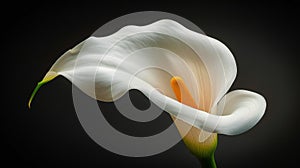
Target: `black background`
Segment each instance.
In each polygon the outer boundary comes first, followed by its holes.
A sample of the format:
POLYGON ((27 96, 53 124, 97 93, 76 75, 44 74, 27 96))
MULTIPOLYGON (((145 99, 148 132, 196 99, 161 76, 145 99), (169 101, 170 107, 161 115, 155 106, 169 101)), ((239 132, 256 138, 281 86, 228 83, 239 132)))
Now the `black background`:
MULTIPOLYGON (((141 158, 132 158, 116 155, 102 148, 92 141, 81 127, 74 110, 72 100, 72 84, 63 77, 59 77, 41 89, 32 104, 32 110, 27 108, 28 99, 33 89, 57 58, 67 50, 88 37, 103 24, 117 17, 134 12, 148 10, 155 10, 173 13, 186 18, 200 27, 205 33, 222 41, 229 47, 235 56, 238 66, 238 76, 231 89, 243 88, 256 91, 262 94, 267 98, 268 106, 265 115, 258 125, 246 133, 236 136, 226 136, 220 135, 216 156, 218 167, 269 167, 273 166, 294 167, 298 158, 299 142, 297 135, 299 131, 299 111, 297 107, 299 103, 298 88, 299 84, 298 61, 299 53, 298 48, 299 34, 297 25, 299 6, 293 1, 288 2, 238 3, 189 3, 161 2, 111 3, 105 2, 91 3, 83 2, 59 3, 42 2, 31 4, 27 3, 16 3, 1 8, 8 8, 7 12, 2 11, 2 40, 4 47, 1 57, 2 83, 4 95, 1 116, 2 139, 1 148, 3 164, 7 163, 11 166, 18 165, 25 167, 104 167, 108 166, 141 167, 200 167, 199 163, 187 150, 182 142, 165 152, 154 156, 141 158)), ((140 106, 149 104, 148 100, 137 91, 131 91, 135 103, 140 106)), ((158 118, 164 120, 166 124, 152 126, 148 124, 149 128, 160 129, 171 123, 170 118, 164 114, 158 118)), ((147 130, 145 126, 136 130, 147 130)), ((102 104, 109 109, 110 104, 102 104)))

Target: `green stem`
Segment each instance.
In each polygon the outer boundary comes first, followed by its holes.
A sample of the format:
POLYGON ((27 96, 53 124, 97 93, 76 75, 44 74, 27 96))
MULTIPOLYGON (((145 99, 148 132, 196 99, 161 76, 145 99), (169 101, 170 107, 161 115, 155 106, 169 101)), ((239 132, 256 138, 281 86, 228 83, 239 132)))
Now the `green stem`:
POLYGON ((201 168, 217 168, 216 163, 214 158, 214 154, 212 154, 211 157, 203 158, 198 158, 200 162, 201 166, 201 168))

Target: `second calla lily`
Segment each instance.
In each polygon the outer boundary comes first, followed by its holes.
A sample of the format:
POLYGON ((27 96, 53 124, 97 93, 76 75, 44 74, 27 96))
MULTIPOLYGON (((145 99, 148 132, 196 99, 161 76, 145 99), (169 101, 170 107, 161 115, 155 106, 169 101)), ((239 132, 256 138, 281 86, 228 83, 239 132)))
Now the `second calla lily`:
POLYGON ((85 93, 98 100, 108 102, 115 101, 131 89, 138 89, 143 93, 153 102, 171 115, 188 148, 204 162, 208 162, 208 167, 215 167, 213 155, 217 142, 217 134, 234 135, 242 133, 253 127, 263 116, 266 106, 266 100, 260 95, 251 91, 237 90, 227 93, 237 74, 236 64, 233 56, 229 49, 221 42, 208 36, 191 31, 175 21, 164 19, 145 26, 125 26, 117 32, 107 37, 90 37, 67 52, 57 60, 34 91, 30 99, 29 106, 36 92, 40 86, 59 75, 64 76, 85 93), (188 131, 184 131, 187 126, 192 127, 188 131))

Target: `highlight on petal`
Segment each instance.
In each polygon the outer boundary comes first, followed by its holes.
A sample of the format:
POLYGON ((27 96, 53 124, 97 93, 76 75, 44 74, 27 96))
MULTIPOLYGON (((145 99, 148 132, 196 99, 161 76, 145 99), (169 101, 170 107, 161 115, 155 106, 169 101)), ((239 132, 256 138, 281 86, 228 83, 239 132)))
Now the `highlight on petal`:
MULTIPOLYGON (((80 52, 72 55, 67 54, 61 57, 53 66, 50 70, 58 73, 66 77, 87 94, 101 101, 112 101, 117 99, 128 91, 128 88, 111 92, 111 86, 120 81, 111 75, 125 74, 132 74, 143 67, 145 69, 137 74, 139 78, 150 84, 154 87, 164 91, 165 95, 174 98, 172 91, 169 86, 169 82, 172 76, 179 76, 183 78, 186 84, 190 88, 191 93, 199 107, 205 111, 209 111, 227 91, 232 83, 236 75, 236 65, 233 56, 227 47, 216 39, 191 31, 173 20, 164 19, 145 26, 126 26, 110 36, 97 38, 93 37, 88 38, 80 48, 80 52), (96 90, 91 89, 89 85, 83 85, 92 79, 96 84, 96 90), (102 79, 115 79, 117 81, 107 82, 102 79), (76 61, 76 70, 73 69, 76 61), (146 68, 149 67, 159 67, 159 71, 158 68, 146 68), (107 94, 101 94, 104 90, 107 94)), ((128 81, 123 82, 128 84, 128 81)))
POLYGON ((166 96, 165 96, 150 85, 136 78, 132 81, 133 85, 137 86, 148 98, 161 108, 172 115, 181 120, 199 129, 202 129, 209 132, 213 132, 221 134, 230 135, 236 135, 244 132, 250 129, 257 124, 257 123, 262 117, 265 111, 266 107, 266 102, 264 98, 260 95, 256 93, 250 91, 242 90, 236 90, 231 92, 224 96, 218 105, 217 110, 224 110, 224 115, 219 116, 214 114, 210 114, 204 111, 182 104, 175 100, 166 96))
MULTIPOLYGON (((227 47, 216 39, 192 31, 172 20, 164 19, 145 26, 127 26, 121 29, 117 32, 107 37, 91 37, 86 40, 67 52, 56 61, 49 71, 61 75, 65 77, 86 94, 98 100, 110 102, 116 100, 126 93, 129 89, 137 89, 143 92, 153 102, 166 111, 187 123, 205 131, 231 135, 240 133, 249 129, 255 125, 262 116, 264 112, 266 104, 264 98, 256 93, 245 91, 235 91, 230 93, 223 97, 235 79, 236 73, 236 64, 233 55, 227 47), (184 80, 186 85, 189 89, 190 93, 199 109, 188 106, 177 101, 169 83, 173 76, 179 76, 184 80), (220 116, 224 111, 227 115, 220 116)), ((47 80, 38 84, 31 97, 29 102, 29 106, 39 87, 47 81, 47 80)))
POLYGON ((222 98, 218 105, 218 108, 223 109, 223 116, 221 116, 216 128, 216 132, 219 132, 223 134, 232 135, 236 135, 244 132, 250 129, 257 124, 264 114, 266 107, 266 101, 263 96, 253 92, 245 90, 236 90, 231 92, 230 92, 222 98))

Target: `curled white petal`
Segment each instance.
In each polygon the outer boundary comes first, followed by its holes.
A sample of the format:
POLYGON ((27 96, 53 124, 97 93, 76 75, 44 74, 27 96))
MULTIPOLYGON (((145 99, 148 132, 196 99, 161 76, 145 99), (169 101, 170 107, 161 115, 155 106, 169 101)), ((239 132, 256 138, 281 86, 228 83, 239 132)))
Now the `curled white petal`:
POLYGON ((230 92, 223 97, 219 103, 218 108, 223 109, 223 116, 221 116, 215 131, 218 132, 229 135, 234 135, 242 133, 248 130, 257 124, 264 114, 266 107, 266 101, 262 95, 250 91, 244 90, 236 90, 231 92, 230 92))
POLYGON ((210 114, 200 110, 182 104, 175 100, 165 96, 153 88, 149 85, 138 80, 133 83, 140 90, 162 109, 193 126, 206 131, 229 135, 236 135, 244 132, 250 129, 257 124, 257 123, 262 117, 265 111, 266 107, 266 102, 263 96, 253 92, 245 90, 236 90, 229 93, 222 98, 218 105, 217 110, 223 110, 223 115, 219 116, 214 114, 210 114), (152 97, 148 95, 152 95, 152 97))
MULTIPOLYGON (((131 74, 142 67, 160 67, 168 71, 166 72, 151 68, 145 69, 140 73, 139 78, 149 83, 156 88, 163 90, 167 97, 174 97, 173 93, 169 86, 169 80, 172 75, 180 76, 186 83, 198 105, 210 112, 211 107, 216 105, 219 100, 228 90, 235 78, 236 74, 236 65, 233 56, 227 47, 217 40, 202 34, 191 31, 173 20, 161 20, 152 24, 144 26, 127 26, 110 36, 97 38, 93 37, 88 38, 81 47, 80 53, 75 57, 70 58, 65 54, 65 58, 57 61, 51 70, 60 73, 74 81, 73 77, 74 71, 71 70, 76 60, 76 70, 77 72, 87 68, 97 71, 97 78, 102 79, 102 69, 118 70, 115 74, 121 71, 131 74), (151 48, 151 52, 146 51, 151 48), (140 53, 136 54, 137 50, 140 53)), ((121 93, 112 93, 104 95, 102 94, 96 98, 103 101, 112 101, 118 98, 128 90, 125 90, 121 93)), ((88 87, 80 86, 80 88, 92 97, 94 91, 88 87)), ((102 85, 98 85, 99 91, 109 87, 104 83, 99 81, 102 85)), ((88 79, 85 77, 80 77, 81 72, 79 72, 76 77, 81 80, 88 79)))
POLYGON ((237 69, 233 55, 226 46, 217 40, 202 34, 197 33, 189 30, 175 21, 169 20, 161 20, 149 25, 143 26, 127 26, 112 35, 105 37, 91 37, 67 52, 60 58, 56 62, 52 67, 47 75, 55 73, 65 76, 67 78, 80 89, 87 94, 92 97, 102 101, 113 101, 119 98, 130 89, 139 89, 155 103, 164 110, 190 124, 207 131, 212 131, 228 135, 238 134, 247 130, 254 126, 262 116, 264 112, 266 104, 264 99, 260 96, 252 92, 244 91, 235 91, 228 94, 223 98, 224 94, 228 91, 236 76, 237 69), (175 100, 175 96, 170 86, 170 79, 174 76, 180 76, 185 82, 195 100, 197 105, 206 111, 206 112, 184 105, 175 100), (226 115, 222 116, 223 111, 226 115))

